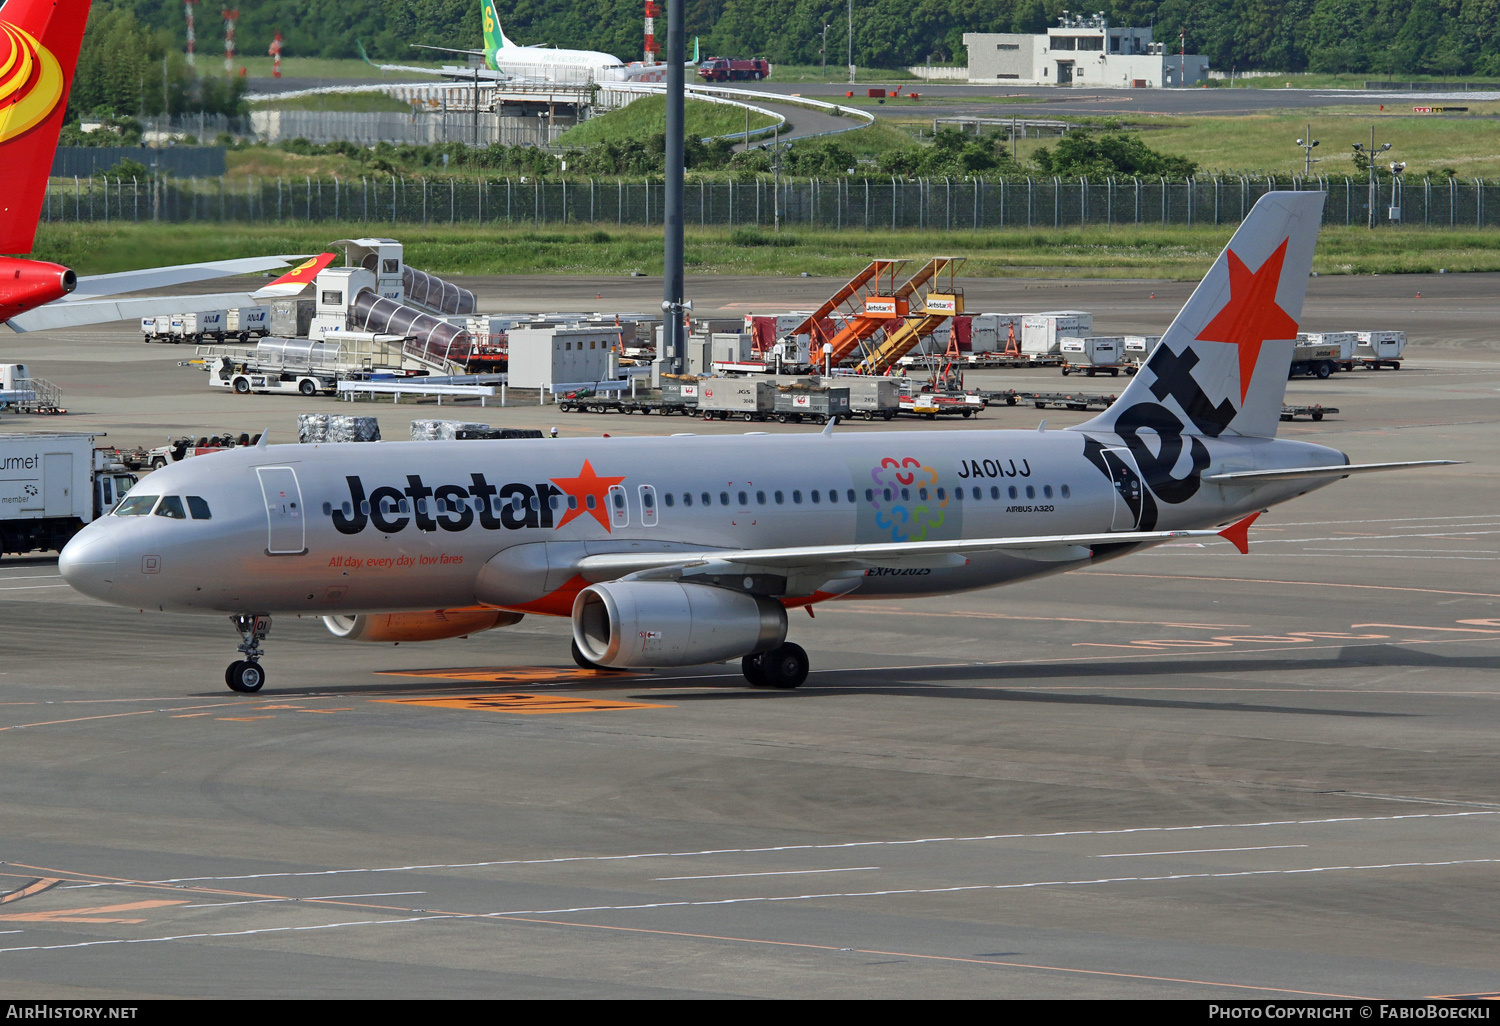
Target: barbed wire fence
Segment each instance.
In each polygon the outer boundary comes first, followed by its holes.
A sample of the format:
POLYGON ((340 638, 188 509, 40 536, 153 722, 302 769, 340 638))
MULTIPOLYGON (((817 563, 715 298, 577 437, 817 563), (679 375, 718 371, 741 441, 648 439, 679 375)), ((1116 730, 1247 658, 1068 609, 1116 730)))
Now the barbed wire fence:
MULTIPOLYGON (((1234 225, 1241 221, 1262 194, 1279 189, 1325 191, 1324 225, 1368 224, 1373 204, 1376 224, 1400 223, 1453 229, 1500 227, 1500 204, 1487 197, 1500 183, 1455 178, 1376 182, 1354 177, 1285 177, 1207 175, 1185 180, 1128 177, 1091 180, 1032 177, 1007 179, 842 177, 836 178, 690 181, 684 190, 686 225, 770 228, 776 225, 858 230, 909 229, 953 231, 1096 226, 1234 225)), ((357 178, 95 177, 51 182, 43 209, 44 222, 162 221, 176 223, 360 222, 374 224, 653 225, 662 223, 666 188, 661 179, 501 176, 469 179, 368 175, 357 178)))

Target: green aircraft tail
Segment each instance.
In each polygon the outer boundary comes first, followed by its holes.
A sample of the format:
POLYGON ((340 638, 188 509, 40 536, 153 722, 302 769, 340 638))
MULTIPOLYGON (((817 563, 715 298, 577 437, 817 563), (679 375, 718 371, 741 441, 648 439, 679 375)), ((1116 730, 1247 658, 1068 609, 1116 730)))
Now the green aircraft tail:
POLYGON ((505 36, 493 0, 480 0, 484 45, 485 50, 490 53, 517 45, 505 36))

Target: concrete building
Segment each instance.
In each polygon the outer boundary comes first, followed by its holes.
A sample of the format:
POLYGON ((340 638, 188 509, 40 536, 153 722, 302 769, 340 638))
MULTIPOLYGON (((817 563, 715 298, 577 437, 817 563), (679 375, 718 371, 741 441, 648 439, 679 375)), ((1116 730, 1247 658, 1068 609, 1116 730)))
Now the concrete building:
POLYGON ((1070 15, 1066 12, 1045 35, 1002 33, 965 33, 963 39, 968 51, 968 81, 979 83, 1014 83, 1020 85, 1074 85, 1094 87, 1149 88, 1195 85, 1207 79, 1208 59, 1200 55, 1169 53, 1165 45, 1151 41, 1152 29, 1111 27, 1103 15, 1070 15))

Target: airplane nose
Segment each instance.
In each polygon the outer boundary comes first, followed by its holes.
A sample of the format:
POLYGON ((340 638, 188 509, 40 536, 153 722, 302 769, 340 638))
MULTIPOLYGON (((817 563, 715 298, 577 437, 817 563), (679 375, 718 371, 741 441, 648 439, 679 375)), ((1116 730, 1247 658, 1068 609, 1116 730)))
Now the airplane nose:
POLYGON ((78 536, 66 544, 59 557, 59 572, 66 582, 76 589, 92 597, 103 599, 107 596, 114 582, 117 556, 116 546, 114 540, 97 534, 78 536))

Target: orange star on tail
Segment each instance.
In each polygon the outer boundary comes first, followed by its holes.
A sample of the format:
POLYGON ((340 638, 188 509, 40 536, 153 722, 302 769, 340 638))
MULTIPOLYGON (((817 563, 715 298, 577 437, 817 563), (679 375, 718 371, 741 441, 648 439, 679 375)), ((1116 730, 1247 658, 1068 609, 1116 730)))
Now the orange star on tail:
POLYGON ((1275 303, 1289 240, 1284 239, 1281 246, 1253 273, 1232 250, 1227 251, 1231 295, 1229 300, 1196 339, 1202 341, 1213 341, 1236 345, 1239 353, 1239 373, 1242 404, 1246 396, 1262 344, 1267 340, 1296 339, 1298 323, 1275 303))

